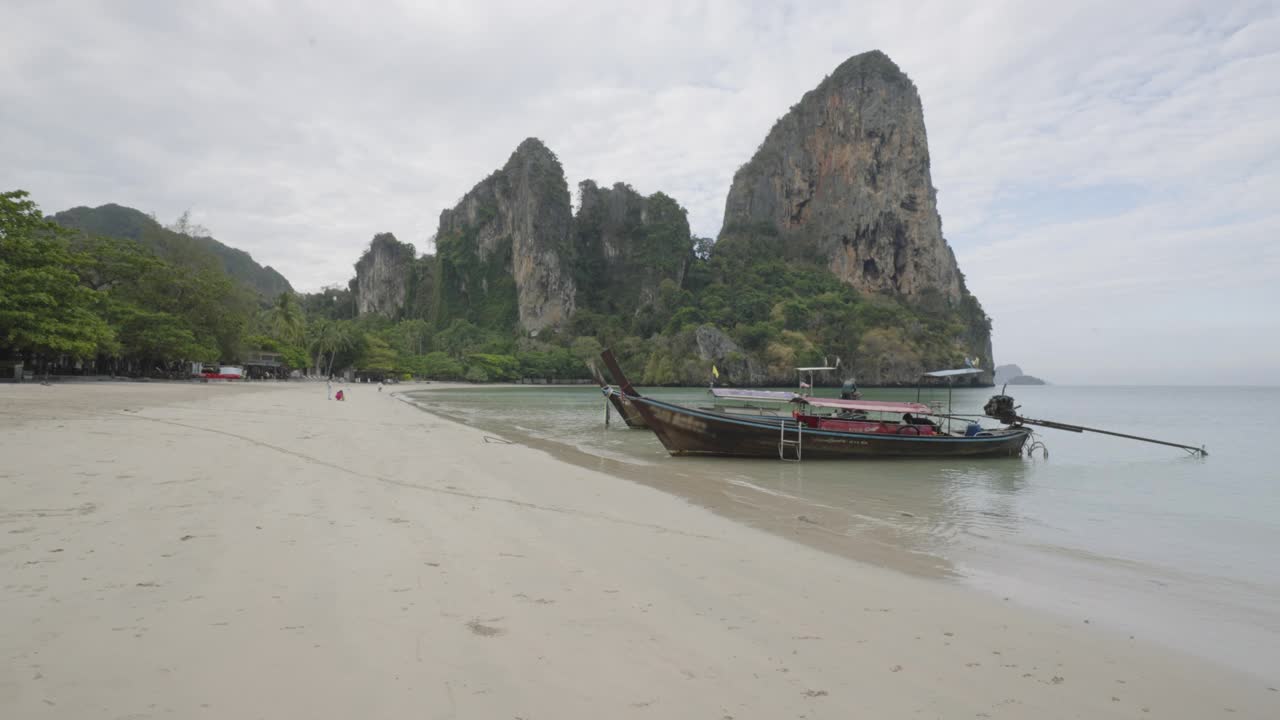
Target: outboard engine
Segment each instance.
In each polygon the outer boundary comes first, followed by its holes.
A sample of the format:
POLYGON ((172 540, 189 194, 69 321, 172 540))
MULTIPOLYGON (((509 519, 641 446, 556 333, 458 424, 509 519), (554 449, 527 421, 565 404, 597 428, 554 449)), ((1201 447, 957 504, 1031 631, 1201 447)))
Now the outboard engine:
POLYGON ((1006 424, 1012 424, 1018 421, 1018 417, 1016 412, 1017 406, 1013 397, 1004 394, 1000 394, 991 397, 984 406, 983 410, 985 415, 997 419, 1006 424))
POLYGON ((856 381, 853 377, 844 381, 841 388, 840 398, 847 400, 856 400, 862 397, 856 386, 856 381))

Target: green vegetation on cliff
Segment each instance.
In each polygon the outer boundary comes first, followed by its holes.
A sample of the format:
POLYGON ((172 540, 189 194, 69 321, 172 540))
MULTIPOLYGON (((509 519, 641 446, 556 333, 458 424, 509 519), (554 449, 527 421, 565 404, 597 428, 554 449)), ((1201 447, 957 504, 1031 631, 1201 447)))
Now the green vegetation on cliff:
POLYGON ((73 231, 43 216, 24 191, 0 194, 0 351, 39 367, 55 363, 130 373, 172 372, 175 362, 233 360, 241 351, 243 339, 254 318, 255 301, 250 292, 236 283, 214 262, 179 263, 163 257, 137 241, 73 231))
POLYGON ((246 252, 225 245, 209 236, 204 228, 191 224, 188 212, 170 227, 163 226, 151 216, 135 209, 107 203, 97 208, 77 207, 51 215, 53 221, 86 235, 119 238, 134 241, 160 258, 176 266, 197 269, 220 269, 233 280, 266 298, 273 298, 284 292, 293 292, 288 281, 273 268, 261 266, 246 252))

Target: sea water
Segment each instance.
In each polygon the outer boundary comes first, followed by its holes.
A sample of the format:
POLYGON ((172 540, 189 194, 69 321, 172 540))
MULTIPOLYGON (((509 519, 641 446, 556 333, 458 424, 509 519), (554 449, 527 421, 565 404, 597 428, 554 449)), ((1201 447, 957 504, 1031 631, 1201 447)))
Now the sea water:
MULTIPOLYGON (((1280 470, 1276 469, 1275 411, 1280 405, 1280 388, 1092 387, 1042 386, 1009 388, 1025 415, 1206 447, 1210 455, 1198 459, 1179 449, 1094 434, 1042 429, 1035 436, 1047 446, 1048 457, 986 459, 809 461, 744 460, 670 457, 650 431, 628 430, 616 414, 606 430, 604 401, 597 388, 532 387, 415 391, 413 400, 425 408, 498 432, 506 430, 626 464, 642 477, 677 478, 676 491, 718 488, 727 503, 758 507, 777 497, 806 508, 836 533, 936 559, 950 577, 1013 601, 1051 610, 1067 622, 1091 622, 1250 671, 1280 666, 1280 470)), ((956 389, 951 399, 954 412, 976 414, 994 390, 956 389)), ((691 405, 709 404, 705 388, 647 390, 656 398, 691 405)), ((868 390, 867 399, 916 400, 916 390, 868 390)), ((947 402, 946 390, 926 390, 921 400, 947 402)))

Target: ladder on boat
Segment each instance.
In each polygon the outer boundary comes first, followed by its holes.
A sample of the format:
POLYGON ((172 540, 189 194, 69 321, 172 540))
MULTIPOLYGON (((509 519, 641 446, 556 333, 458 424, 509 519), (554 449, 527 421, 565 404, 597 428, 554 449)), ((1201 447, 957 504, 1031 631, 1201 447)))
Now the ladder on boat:
POLYGON ((803 430, 804 424, 796 420, 794 425, 795 431, 794 436, 788 438, 788 423, 784 421, 779 424, 780 430, 780 435, 778 447, 779 460, 800 462, 802 459, 803 437, 803 430), (786 449, 790 447, 794 448, 793 453, 794 457, 790 458, 786 457, 786 449))

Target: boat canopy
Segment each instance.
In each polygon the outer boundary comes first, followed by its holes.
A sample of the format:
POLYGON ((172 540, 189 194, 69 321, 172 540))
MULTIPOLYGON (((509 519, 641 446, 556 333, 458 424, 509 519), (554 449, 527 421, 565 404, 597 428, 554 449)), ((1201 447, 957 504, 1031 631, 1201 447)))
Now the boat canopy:
POLYGON ((941 370, 923 373, 923 377, 951 377, 973 375, 977 375, 986 371, 978 368, 963 368, 961 369, 955 369, 941 370))
POLYGON ((725 388, 711 388, 710 392, 715 397, 721 398, 767 400, 782 402, 789 402, 798 396, 794 393, 787 391, 779 391, 725 388))
POLYGON ((929 406, 920 403, 912 402, 879 401, 863 400, 848 400, 832 398, 796 397, 793 402, 801 403, 816 407, 832 408, 873 412, 906 413, 932 414, 933 412, 929 406))

